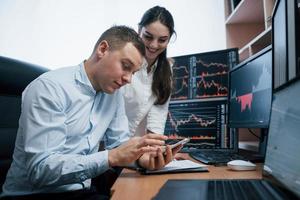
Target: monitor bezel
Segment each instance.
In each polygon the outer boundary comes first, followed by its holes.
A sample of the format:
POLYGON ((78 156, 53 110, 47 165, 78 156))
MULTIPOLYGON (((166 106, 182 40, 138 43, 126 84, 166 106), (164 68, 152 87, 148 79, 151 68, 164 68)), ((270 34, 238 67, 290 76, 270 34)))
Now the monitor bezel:
MULTIPOLYGON (((189 57, 199 55, 203 56, 206 55, 220 53, 224 53, 232 51, 235 51, 237 54, 237 59, 239 59, 238 56, 238 48, 227 48, 229 49, 225 49, 213 51, 203 52, 188 54, 173 56, 170 58, 175 59, 173 58, 189 57)), ((239 60, 236 61, 239 62, 239 60)))
POLYGON ((272 49, 273 47, 272 56, 272 60, 273 66, 272 75, 273 77, 272 82, 272 86, 273 92, 278 90, 290 81, 296 77, 300 75, 300 59, 297 57, 299 53, 299 49, 300 45, 298 40, 299 40, 300 29, 297 25, 300 19, 296 17, 298 10, 298 4, 297 0, 287 1, 289 0, 276 0, 274 8, 272 14, 272 49), (286 46, 285 51, 286 57, 285 66, 283 70, 285 71, 285 80, 281 83, 279 85, 275 85, 275 74, 276 76, 275 67, 275 56, 274 45, 276 45, 275 39, 274 35, 276 35, 274 26, 275 24, 275 15, 277 14, 279 5, 281 3, 283 3, 285 7, 284 9, 285 25, 284 30, 285 28, 285 42, 286 46), (289 40, 290 37, 292 37, 296 40, 294 46, 290 46, 291 42, 289 40), (289 17, 292 13, 294 25, 290 23, 289 17), (293 55, 291 55, 292 50, 294 55, 293 58, 289 58, 293 55), (294 66, 293 70, 291 65, 290 67, 290 62, 294 66), (293 9, 287 9, 291 7, 293 9), (292 59, 292 61, 289 60, 292 59))

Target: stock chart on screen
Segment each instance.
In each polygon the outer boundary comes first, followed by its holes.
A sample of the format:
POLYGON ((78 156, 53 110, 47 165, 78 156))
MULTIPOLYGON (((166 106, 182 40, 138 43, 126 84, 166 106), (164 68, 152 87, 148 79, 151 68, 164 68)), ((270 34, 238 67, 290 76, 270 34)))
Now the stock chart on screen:
POLYGON ((226 97, 228 94, 228 71, 234 67, 238 62, 237 49, 227 49, 218 51, 203 53, 181 56, 175 57, 173 58, 175 62, 173 66, 174 85, 172 93, 171 100, 201 99, 211 98, 218 97, 226 97))
POLYGON ((259 127, 267 127, 268 125, 271 106, 272 92, 272 63, 271 50, 268 50, 251 59, 240 64, 234 70, 229 73, 230 81, 229 108, 229 125, 232 127, 259 127))
POLYGON ((166 123, 165 134, 171 139, 190 138, 189 146, 197 145, 197 147, 206 148, 227 148, 229 144, 229 135, 223 133, 227 133, 224 126, 226 118, 226 100, 212 101, 208 101, 191 100, 187 101, 181 101, 171 102, 169 106, 168 118, 166 123))

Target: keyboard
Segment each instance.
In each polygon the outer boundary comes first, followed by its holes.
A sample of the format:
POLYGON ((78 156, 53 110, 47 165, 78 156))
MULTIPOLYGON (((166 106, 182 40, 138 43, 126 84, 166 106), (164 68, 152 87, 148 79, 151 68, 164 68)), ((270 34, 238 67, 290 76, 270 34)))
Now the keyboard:
POLYGON ((228 162, 232 160, 247 160, 245 157, 240 155, 236 153, 231 152, 213 151, 193 151, 195 152, 190 152, 189 155, 196 160, 206 164, 219 165, 224 165, 228 162))
POLYGON ((259 199, 257 200, 268 199, 284 199, 282 198, 278 198, 278 197, 282 196, 278 194, 278 192, 269 182, 261 180, 209 180, 207 184, 207 199, 226 199, 240 199, 247 199, 252 200, 259 199))
POLYGON ((298 199, 291 194, 287 194, 280 189, 269 182, 264 180, 246 179, 232 180, 220 179, 218 180, 168 180, 158 193, 154 200, 166 200, 173 199, 171 200, 188 199, 218 200, 222 199, 227 200, 266 200, 275 199, 279 200, 294 199, 298 199))

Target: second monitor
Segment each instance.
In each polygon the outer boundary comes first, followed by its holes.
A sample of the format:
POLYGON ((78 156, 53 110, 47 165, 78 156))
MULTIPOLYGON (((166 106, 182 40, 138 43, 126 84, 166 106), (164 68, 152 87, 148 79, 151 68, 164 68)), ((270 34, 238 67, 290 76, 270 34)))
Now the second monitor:
POLYGON ((168 118, 166 122, 165 133, 170 139, 176 139, 176 140, 189 137, 190 141, 187 146, 191 148, 202 149, 232 149, 233 142, 231 137, 229 133, 227 133, 225 125, 226 111, 226 100, 214 100, 210 101, 192 100, 188 101, 183 101, 171 102, 169 106, 168 118))
POLYGON ((173 71, 174 79, 174 87, 172 93, 171 100, 205 99, 211 98, 222 97, 227 97, 228 91, 228 78, 227 80, 228 71, 233 68, 238 62, 238 56, 237 49, 233 48, 234 49, 228 49, 216 51, 188 55, 173 57, 174 61, 173 71))
POLYGON ((268 47, 263 50, 254 56, 248 59, 241 63, 234 69, 229 72, 229 119, 228 118, 229 127, 234 128, 267 128, 269 124, 269 120, 271 107, 272 95, 272 54, 271 47, 268 47))

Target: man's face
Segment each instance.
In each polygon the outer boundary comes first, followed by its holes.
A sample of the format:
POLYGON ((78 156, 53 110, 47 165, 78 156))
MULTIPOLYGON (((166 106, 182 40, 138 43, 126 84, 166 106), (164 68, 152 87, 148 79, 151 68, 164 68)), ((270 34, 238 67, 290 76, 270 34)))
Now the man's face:
POLYGON ((94 80, 96 84, 96 90, 98 89, 106 93, 113 93, 113 92, 126 84, 131 82, 132 75, 139 70, 141 66, 143 61, 143 57, 140 53, 132 43, 127 43, 122 49, 116 50, 109 50, 109 48, 103 50, 103 54, 100 60, 99 60, 97 68, 94 76, 94 80))

